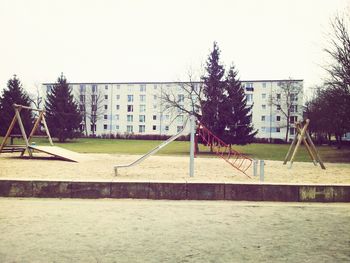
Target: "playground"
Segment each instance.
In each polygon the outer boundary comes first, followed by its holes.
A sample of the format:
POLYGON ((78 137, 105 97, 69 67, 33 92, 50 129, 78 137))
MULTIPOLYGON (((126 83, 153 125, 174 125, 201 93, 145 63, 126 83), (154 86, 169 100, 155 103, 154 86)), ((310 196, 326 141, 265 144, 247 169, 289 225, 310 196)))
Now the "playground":
MULTIPOLYGON (((250 178, 237 170, 233 169, 221 159, 216 157, 211 158, 201 157, 194 158, 195 172, 193 177, 189 177, 189 156, 169 156, 157 155, 149 157, 148 159, 136 166, 128 168, 120 169, 118 176, 115 176, 113 166, 117 163, 121 164, 133 162, 142 155, 98 154, 80 154, 81 157, 79 162, 70 162, 58 160, 43 153, 42 154, 36 153, 34 158, 21 158, 15 153, 0 154, 0 161, 1 165, 0 174, 0 179, 39 179, 52 180, 121 181, 177 181, 242 182, 250 183, 253 182, 259 182, 259 176, 253 176, 252 166, 247 172, 250 176, 250 178)), ((282 161, 273 161, 265 160, 265 182, 280 183, 350 184, 350 163, 326 163, 327 169, 323 170, 313 165, 312 162, 295 162, 290 170, 288 166, 282 165, 282 161)))

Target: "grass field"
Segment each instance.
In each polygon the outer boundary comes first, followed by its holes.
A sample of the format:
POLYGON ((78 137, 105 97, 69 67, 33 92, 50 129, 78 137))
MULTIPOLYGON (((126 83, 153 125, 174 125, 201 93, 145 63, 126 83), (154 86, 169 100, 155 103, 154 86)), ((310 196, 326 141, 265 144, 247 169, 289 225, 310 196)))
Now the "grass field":
MULTIPOLYGON (((128 140, 106 139, 97 139, 83 138, 62 143, 55 142, 56 145, 66 149, 82 153, 106 153, 129 154, 142 154, 147 152, 162 142, 163 141, 139 140, 128 140)), ((251 145, 240 146, 234 145, 233 149, 237 150, 253 158, 268 160, 283 160, 288 150, 289 145, 269 144, 249 144, 251 145)), ((334 147, 326 146, 316 146, 324 162, 339 162, 343 163, 350 162, 350 147, 345 147, 340 150, 334 147)), ((189 155, 189 142, 175 141, 162 149, 156 154, 163 155, 189 155)), ((304 147, 301 147, 297 154, 296 161, 310 161, 308 154, 304 147)), ((211 156, 208 149, 202 145, 200 145, 200 156, 211 156)), ((48 145, 48 141, 44 139, 35 139, 36 144, 41 145, 48 145)), ((23 144, 23 141, 19 140, 15 140, 15 144, 23 144)))

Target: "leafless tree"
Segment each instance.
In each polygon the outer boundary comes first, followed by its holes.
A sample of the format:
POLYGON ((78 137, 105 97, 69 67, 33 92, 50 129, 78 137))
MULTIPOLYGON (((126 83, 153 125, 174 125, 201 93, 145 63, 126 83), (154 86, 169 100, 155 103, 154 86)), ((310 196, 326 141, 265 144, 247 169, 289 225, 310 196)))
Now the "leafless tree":
POLYGON ((83 116, 83 122, 85 129, 85 135, 88 136, 88 129, 87 125, 89 122, 91 129, 92 135, 95 136, 96 129, 96 125, 98 120, 102 119, 106 111, 104 107, 104 100, 105 102, 104 94, 99 90, 96 85, 93 89, 91 86, 91 89, 86 87, 82 87, 79 94, 79 100, 80 110, 83 116))
POLYGON ((302 96, 302 86, 299 81, 295 81, 290 78, 288 80, 282 81, 279 84, 278 88, 275 89, 270 96, 269 101, 270 106, 275 106, 275 113, 281 113, 283 120, 281 117, 279 128, 286 128, 285 140, 287 143, 289 136, 289 130, 294 124, 296 120, 297 116, 301 116, 302 109, 298 107, 298 100, 300 100, 302 96))
POLYGON ((333 87, 343 89, 348 94, 350 94, 350 38, 349 33, 350 19, 349 15, 343 16, 337 14, 331 22, 332 31, 328 37, 329 41, 329 48, 323 50, 331 57, 331 62, 325 68, 330 78, 325 83, 333 87))
POLYGON ((188 81, 182 82, 179 81, 177 84, 179 90, 169 89, 163 89, 161 94, 161 98, 164 110, 168 112, 172 112, 176 116, 181 113, 193 114, 195 116, 200 119, 202 111, 203 99, 203 85, 201 82, 193 80, 193 75, 190 71, 188 74, 188 81))
POLYGON ((43 102, 43 98, 41 88, 39 83, 36 83, 34 84, 35 88, 35 92, 29 92, 29 97, 30 101, 34 106, 35 108, 40 109, 41 109, 43 105, 42 105, 44 101, 43 102))

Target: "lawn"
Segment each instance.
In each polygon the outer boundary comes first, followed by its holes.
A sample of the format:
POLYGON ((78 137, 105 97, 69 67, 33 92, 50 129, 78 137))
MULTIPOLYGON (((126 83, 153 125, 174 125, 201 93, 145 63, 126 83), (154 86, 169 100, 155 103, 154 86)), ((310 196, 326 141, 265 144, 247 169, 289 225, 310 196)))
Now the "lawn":
MULTIPOLYGON (((76 140, 72 140, 65 143, 61 143, 55 142, 56 145, 66 149, 82 153, 107 153, 130 154, 144 154, 163 141, 138 140, 99 139, 82 138, 76 140)), ((288 150, 289 145, 275 144, 253 144, 242 146, 233 145, 233 149, 237 150, 255 159, 274 160, 283 160, 288 150)), ((340 150, 334 147, 326 146, 316 146, 319 152, 321 157, 324 162, 350 162, 350 147, 348 146, 340 150)), ((159 155, 189 155, 189 142, 176 141, 171 143, 158 152, 159 155)), ((310 161, 308 154, 303 145, 298 152, 295 161, 310 161)), ((202 145, 200 145, 200 156, 210 157, 211 155, 208 149, 202 145)), ((36 145, 49 145, 46 139, 35 139, 36 145)), ((15 144, 23 144, 23 141, 19 140, 15 140, 15 144)))

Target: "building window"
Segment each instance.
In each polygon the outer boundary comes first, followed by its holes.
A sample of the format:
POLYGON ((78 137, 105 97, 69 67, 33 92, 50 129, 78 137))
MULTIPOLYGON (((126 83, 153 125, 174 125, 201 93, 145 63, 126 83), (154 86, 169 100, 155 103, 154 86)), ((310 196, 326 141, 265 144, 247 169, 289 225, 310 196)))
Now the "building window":
POLYGON ((133 105, 127 105, 127 112, 133 112, 133 105))
POLYGON ((146 105, 140 105, 140 112, 145 112, 146 110, 146 105))
POLYGON ((107 130, 107 126, 108 125, 104 124, 104 130, 107 130))
POLYGON ((290 135, 295 135, 295 128, 294 127, 290 127, 290 135))
POLYGON ((145 123, 145 115, 139 115, 139 122, 145 123))
POLYGON ((276 99, 279 100, 281 99, 281 94, 276 94, 276 99))
POLYGON ((85 95, 80 95, 80 101, 81 103, 85 103, 85 95))
POLYGON ((108 100, 108 95, 103 96, 105 97, 105 100, 108 100))
POLYGON ((298 109, 297 105, 291 105, 291 109, 290 112, 296 113, 298 109))
POLYGON ((119 130, 119 125, 116 125, 116 130, 119 130))
POLYGON ((253 102, 253 94, 246 94, 247 102, 253 102))
POLYGON ((115 115, 117 121, 119 121, 120 118, 118 113, 117 115, 115 115))
POLYGON ((127 125, 127 131, 128 133, 132 133, 133 131, 133 126, 131 125, 127 125))
POLYGON ((165 126, 165 131, 169 131, 169 126, 165 126))
POLYGON ((104 109, 107 110, 108 109, 108 105, 104 105, 104 109))
POLYGON ((280 105, 276 105, 276 110, 281 110, 281 106, 280 105))
POLYGON ((119 110, 120 109, 120 105, 116 105, 116 110, 119 110))
POLYGON ((145 131, 145 125, 139 125, 139 133, 144 133, 145 131))
POLYGON ((108 90, 108 85, 105 85, 105 90, 108 90))
POLYGON ((127 115, 127 122, 133 122, 133 115, 127 115))
POLYGON ((266 99, 266 93, 262 93, 262 99, 266 99))
POLYGON ((265 121, 266 120, 266 116, 262 115, 264 116, 261 116, 261 121, 265 121))
POLYGON ((153 99, 156 100, 157 100, 157 95, 153 95, 153 99))
POLYGON ((180 132, 183 128, 183 126, 177 126, 177 132, 180 132))
POLYGON ((183 103, 184 101, 184 95, 182 94, 178 94, 178 103, 183 103))
POLYGON ((97 92, 97 85, 92 85, 92 92, 95 93, 97 92))
POLYGON ((104 115, 104 119, 107 120, 108 118, 108 116, 106 115, 104 115))
POLYGON ((279 133, 280 132, 280 128, 278 127, 276 127, 276 132, 279 133))
POLYGON ((134 95, 127 95, 127 102, 133 102, 133 98, 134 100, 133 96, 134 95))
POLYGON ((253 83, 247 83, 246 87, 246 91, 254 91, 253 83))
POLYGON ((146 85, 145 84, 141 84, 140 87, 140 92, 146 92, 146 85))
POLYGON ((157 116, 155 115, 153 115, 153 120, 157 120, 157 116))
POLYGON ((140 102, 146 102, 146 95, 140 95, 140 102))
POLYGON ((82 103, 79 107, 81 112, 85 112, 85 105, 83 104, 82 103))
POLYGON ((262 85, 263 88, 266 88, 266 84, 265 81, 262 85))
POLYGON ((156 125, 153 125, 152 128, 153 131, 157 130, 156 129, 156 125))
POLYGON ((298 100, 298 94, 292 94, 294 93, 290 94, 290 98, 291 102, 297 102, 298 100))
POLYGON ((169 115, 164 115, 163 118, 165 120, 169 120, 170 115, 169 117, 169 115))
POLYGON ((96 130, 96 125, 95 124, 91 124, 90 127, 91 132, 97 131, 96 130))
POLYGON ((177 119, 178 123, 183 123, 184 121, 184 116, 183 115, 179 115, 178 117, 177 115, 177 119))
POLYGON ((116 95, 116 100, 120 100, 120 95, 116 95))
POLYGON ((80 87, 80 92, 83 93, 84 93, 86 89, 85 90, 85 85, 81 84, 80 87))
POLYGON ((155 104, 153 104, 153 109, 157 109, 157 105, 155 104))
POLYGON ((276 116, 276 121, 280 121, 281 120, 281 116, 276 116))
POLYGON ((294 123, 297 122, 297 116, 290 116, 290 123, 294 123))
POLYGON ((263 111, 264 110, 266 110, 266 105, 264 103, 262 106, 263 111))

